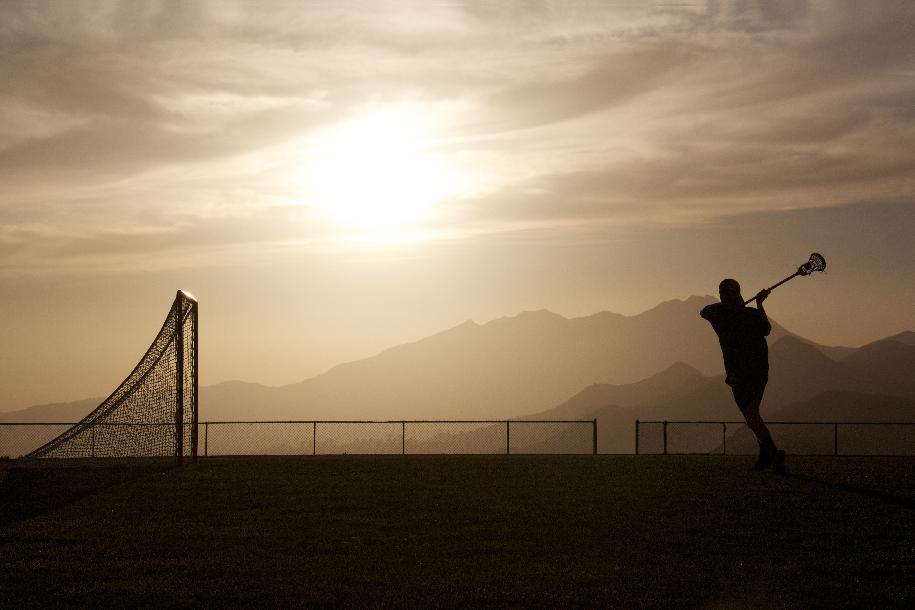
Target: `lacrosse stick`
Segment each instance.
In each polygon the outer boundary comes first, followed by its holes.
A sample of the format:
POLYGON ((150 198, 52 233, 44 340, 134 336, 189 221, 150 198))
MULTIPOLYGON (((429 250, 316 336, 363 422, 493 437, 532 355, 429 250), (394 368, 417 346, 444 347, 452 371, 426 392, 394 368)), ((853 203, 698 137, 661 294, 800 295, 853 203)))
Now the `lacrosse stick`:
MULTIPOLYGON (((808 261, 800 266, 796 272, 780 281, 767 289, 770 292, 779 286, 798 276, 806 276, 815 271, 822 272, 826 270, 826 263, 825 259, 821 254, 814 252, 810 256, 808 261)), ((744 305, 748 304, 757 299, 756 296, 744 301, 744 305)))

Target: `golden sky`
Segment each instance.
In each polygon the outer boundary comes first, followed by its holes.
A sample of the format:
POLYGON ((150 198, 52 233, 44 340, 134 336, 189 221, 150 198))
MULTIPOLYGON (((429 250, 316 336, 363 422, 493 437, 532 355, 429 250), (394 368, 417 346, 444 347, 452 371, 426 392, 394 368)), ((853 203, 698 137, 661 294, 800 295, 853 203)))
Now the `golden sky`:
POLYGON ((0 388, 0 410, 107 393, 127 374, 152 338, 178 287, 201 299, 202 383, 234 378, 271 384, 289 383, 473 318, 479 322, 545 307, 569 317, 607 309, 630 315, 669 299, 714 293, 721 277, 736 276, 750 293, 783 278, 815 249, 827 255, 831 273, 790 284, 769 299, 769 314, 796 333, 824 343, 858 345, 915 326, 915 210, 915 4, 908 2, 711 1, 707 2, 72 2, 0 2, 0 388))

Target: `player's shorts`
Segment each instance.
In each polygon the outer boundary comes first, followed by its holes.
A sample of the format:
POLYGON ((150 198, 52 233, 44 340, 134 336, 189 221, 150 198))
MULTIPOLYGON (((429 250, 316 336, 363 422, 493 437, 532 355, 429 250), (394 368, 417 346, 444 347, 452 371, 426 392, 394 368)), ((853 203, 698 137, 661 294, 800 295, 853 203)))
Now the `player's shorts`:
POLYGON ((742 410, 762 399, 768 380, 768 371, 764 371, 756 373, 749 374, 739 378, 736 381, 731 387, 736 404, 742 410))

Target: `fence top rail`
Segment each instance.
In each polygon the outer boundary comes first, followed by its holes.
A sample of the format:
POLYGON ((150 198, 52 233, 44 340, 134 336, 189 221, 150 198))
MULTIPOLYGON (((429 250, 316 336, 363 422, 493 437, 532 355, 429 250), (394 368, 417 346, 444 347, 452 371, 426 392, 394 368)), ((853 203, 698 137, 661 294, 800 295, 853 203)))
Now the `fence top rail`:
MULTIPOLYGON (((915 421, 897 421, 885 422, 863 421, 770 421, 766 420, 767 425, 876 425, 915 425, 915 421)), ((745 421, 686 420, 635 420, 640 424, 711 424, 746 425, 745 421)))
POLYGON ((211 421, 199 423, 218 424, 310 424, 314 423, 323 424, 495 424, 518 423, 546 423, 593 424, 593 420, 284 420, 278 421, 263 420, 259 421, 211 421))
MULTIPOLYGON (((89 428, 96 426, 162 426, 166 425, 174 427, 176 422, 173 421, 169 422, 94 422, 89 428)), ((0 426, 73 426, 81 422, 0 422, 0 426)))
MULTIPOLYGON (((509 423, 524 424, 594 424, 596 420, 590 420, 262 420, 240 421, 200 421, 197 425, 258 424, 505 424, 509 423)), ((767 424, 778 425, 915 425, 915 421, 895 421, 885 422, 863 421, 767 421, 767 424)), ((746 425, 742 420, 635 420, 640 424, 689 424, 746 425)), ((174 426, 175 422, 96 422, 93 426, 174 426)), ((0 422, 0 426, 73 426, 80 422, 0 422)))
MULTIPOLYGON (((593 424, 595 420, 261 420, 257 421, 200 421, 197 425, 214 424, 367 424, 494 424, 519 423, 580 424, 593 424)), ((160 426, 165 425, 174 426, 176 422, 98 422, 92 425, 99 426, 160 426)), ((79 422, 0 422, 0 426, 8 426, 75 425, 79 422)))

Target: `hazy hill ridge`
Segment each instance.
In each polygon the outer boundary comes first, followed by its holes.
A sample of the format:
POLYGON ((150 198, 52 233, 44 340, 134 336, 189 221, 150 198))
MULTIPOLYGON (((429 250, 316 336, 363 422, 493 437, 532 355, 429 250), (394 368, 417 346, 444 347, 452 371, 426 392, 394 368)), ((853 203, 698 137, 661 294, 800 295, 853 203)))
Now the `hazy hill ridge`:
MULTIPOLYGON (((837 363, 809 344, 792 336, 785 336, 770 347, 770 380, 762 407, 763 414, 769 419, 777 421, 834 421, 915 422, 915 390, 912 386, 915 357, 915 345, 906 345, 892 337, 861 347, 837 363)), ((596 384, 586 388, 554 408, 531 415, 529 419, 599 419, 599 447, 602 452, 630 452, 634 448, 634 420, 739 421, 741 416, 721 375, 707 376, 685 364, 679 362, 666 370, 634 384, 596 384)))
MULTIPOLYGON (((201 388, 201 420, 342 419, 496 419, 520 417, 550 409, 595 384, 621 386, 609 400, 595 401, 595 408, 616 403, 627 409, 643 408, 650 412, 679 412, 683 404, 709 405, 702 410, 711 417, 720 401, 721 413, 732 414, 727 387, 711 377, 721 373, 721 354, 714 334, 697 312, 715 298, 697 297, 668 301, 633 317, 604 312, 571 320, 545 310, 528 312, 478 325, 470 321, 416 342, 396 346, 372 357, 334 367, 326 373, 290 386, 272 387, 231 381, 201 388)), ((896 335, 888 348, 880 341, 855 351, 849 348, 825 348, 800 338, 773 322, 771 342, 774 381, 766 404, 780 405, 797 400, 808 400, 823 390, 869 393, 890 382, 908 390, 908 371, 894 372, 889 363, 906 360, 915 347, 906 343, 915 333, 896 335), (823 352, 851 354, 837 363, 823 352)), ((45 421, 75 418, 73 406, 47 406, 1 415, 5 421, 45 421)), ((95 405, 83 400, 85 413, 95 405)))
MULTIPOLYGON (((587 385, 597 382, 626 383, 639 381, 677 362, 686 362, 703 372, 712 373, 722 365, 717 341, 697 312, 715 299, 708 297, 691 297, 684 301, 669 301, 634 317, 604 312, 571 320, 545 310, 526 312, 480 325, 469 322, 411 344, 401 345, 364 360, 341 365, 317 377, 278 390, 281 405, 299 405, 314 417, 497 419, 520 416, 553 406, 587 385)), ((776 324, 772 334, 775 339, 790 333, 776 324)))

